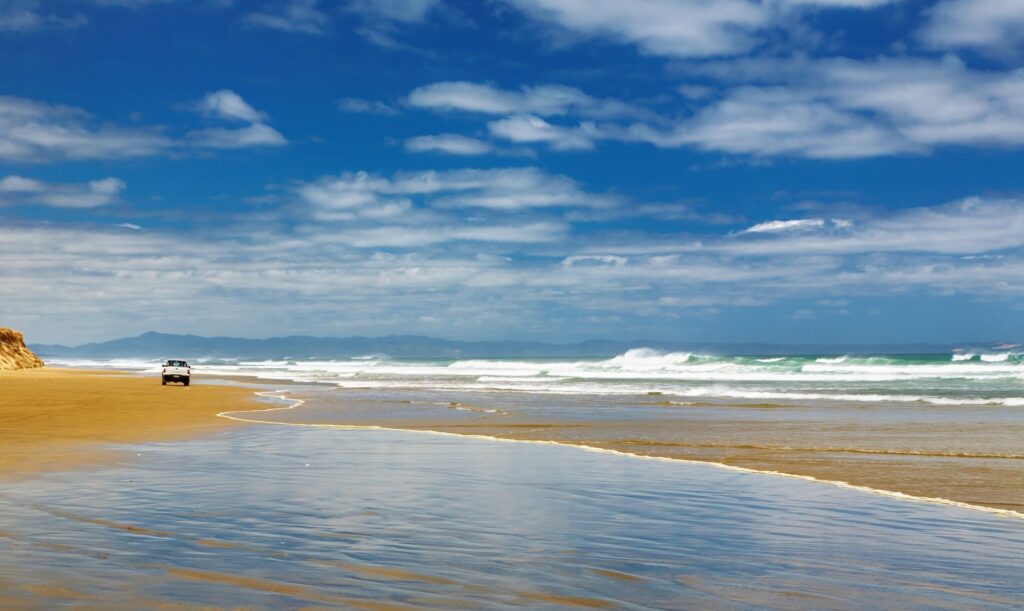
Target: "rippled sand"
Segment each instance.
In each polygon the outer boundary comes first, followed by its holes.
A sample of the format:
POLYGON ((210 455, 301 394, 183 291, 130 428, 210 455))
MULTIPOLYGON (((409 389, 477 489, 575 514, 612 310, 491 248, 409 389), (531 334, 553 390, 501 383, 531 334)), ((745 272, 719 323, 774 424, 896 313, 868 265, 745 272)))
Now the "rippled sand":
POLYGON ((412 390, 392 391, 311 388, 290 393, 306 401, 301 409, 261 413, 257 418, 281 421, 359 425, 577 444, 644 455, 703 461, 843 482, 916 496, 930 497, 1024 513, 1024 410, 1014 407, 907 405, 855 405, 823 402, 801 405, 733 403, 726 401, 695 403, 670 402, 659 396, 615 397, 412 390))
POLYGON ((640 459, 559 446, 512 443, 395 431, 359 431, 271 425, 236 429, 199 440, 121 447, 132 461, 91 471, 87 481, 74 473, 56 473, 7 486, 0 495, 0 595, 7 604, 41 607, 69 604, 96 607, 224 607, 295 608, 315 606, 376 609, 420 607, 449 608, 562 607, 607 608, 862 608, 865 600, 886 608, 1015 608, 1023 595, 1019 552, 1024 543, 1024 521, 954 507, 916 503, 804 481, 727 470, 715 466, 640 459))

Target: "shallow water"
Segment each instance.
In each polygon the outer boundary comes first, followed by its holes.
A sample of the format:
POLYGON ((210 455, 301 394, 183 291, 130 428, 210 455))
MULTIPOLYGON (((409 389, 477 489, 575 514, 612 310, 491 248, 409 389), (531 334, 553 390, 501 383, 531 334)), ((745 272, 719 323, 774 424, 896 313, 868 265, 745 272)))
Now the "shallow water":
POLYGON ((0 591, 8 603, 48 606, 61 602, 150 606, 160 602, 293 608, 308 605, 360 606, 368 602, 440 607, 531 606, 860 608, 865 605, 907 608, 1013 608, 1024 602, 1024 521, 953 507, 905 501, 806 481, 739 472, 718 467, 627 457, 560 446, 491 441, 430 434, 264 425, 194 441, 127 447, 123 465, 90 472, 55 474, 4 487, 0 500, 0 591))

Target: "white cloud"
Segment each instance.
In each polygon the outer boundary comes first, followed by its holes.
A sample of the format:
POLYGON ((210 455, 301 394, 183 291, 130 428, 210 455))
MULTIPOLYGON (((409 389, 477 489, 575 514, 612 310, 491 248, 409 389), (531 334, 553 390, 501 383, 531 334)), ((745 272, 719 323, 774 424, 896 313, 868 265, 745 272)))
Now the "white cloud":
POLYGON ((536 19, 589 36, 603 36, 622 42, 635 44, 646 53, 684 57, 702 57, 740 53, 749 50, 756 43, 749 33, 763 28, 769 23, 770 14, 759 3, 747 0, 633 0, 629 2, 614 0, 508 0, 513 4, 536 19))
POLYGON ((828 159, 851 159, 904 154, 926 154, 939 146, 1016 147, 1024 145, 1024 68, 1004 73, 968 69, 956 56, 938 59, 880 58, 866 61, 840 58, 814 59, 799 56, 787 59, 755 58, 695 63, 680 68, 701 78, 719 80, 719 87, 689 84, 678 89, 699 106, 688 116, 670 118, 627 102, 597 99, 575 88, 549 85, 509 90, 472 82, 442 82, 417 88, 407 98, 411 106, 443 111, 456 111, 505 116, 487 123, 492 136, 523 144, 543 143, 557 150, 590 149, 600 140, 643 142, 666 148, 691 147, 705 150, 763 157, 788 156, 828 159), (599 123, 593 121, 555 122, 559 118, 605 119, 599 123))
POLYGON ((437 209, 472 208, 502 211, 512 211, 556 207, 603 207, 613 205, 614 200, 605 195, 584 192, 575 181, 565 176, 548 174, 534 167, 482 170, 471 169, 398 173, 391 179, 362 172, 322 178, 296 187, 296 192, 303 200, 321 210, 342 211, 353 216, 365 216, 381 209, 394 210, 394 215, 409 212, 412 197, 422 200, 423 207, 437 209))
POLYGON ((0 179, 0 206, 7 204, 34 205, 69 208, 90 208, 108 205, 115 202, 127 185, 121 180, 116 178, 108 178, 82 183, 51 183, 15 175, 10 175, 0 179))
POLYGON ((165 152, 174 146, 174 142, 155 128, 123 128, 98 124, 84 111, 72 107, 48 104, 18 97, 0 96, 0 159, 11 161, 43 161, 89 159, 118 159, 149 156, 165 152))
POLYGON ((278 12, 255 12, 247 14, 244 18, 244 23, 252 27, 266 28, 291 33, 298 33, 319 35, 324 33, 330 24, 330 17, 318 8, 319 0, 288 0, 278 12))
POLYGON ((838 159, 900 154, 923 154, 938 146, 1017 147, 1024 145, 1024 71, 990 72, 971 70, 953 56, 941 60, 903 59, 850 60, 841 58, 814 60, 800 57, 786 60, 752 59, 694 65, 688 69, 699 75, 716 78, 728 87, 721 95, 707 100, 704 106, 669 129, 639 123, 628 128, 629 138, 665 147, 693 146, 707 150, 762 156, 782 155, 838 159))
POLYGON ((332 236, 340 242, 359 248, 412 248, 437 245, 452 242, 483 242, 501 244, 527 244, 556 242, 565 238, 568 227, 564 223, 538 222, 527 224, 453 225, 435 225, 426 230, 422 227, 394 226, 384 226, 336 233, 332 236))
MULTIPOLYGON (((241 128, 213 128, 190 131, 184 140, 172 137, 155 127, 121 127, 99 122, 83 110, 68 106, 54 105, 18 97, 0 96, 0 160, 23 162, 51 162, 68 160, 121 159, 155 156, 185 149, 189 146, 225 149, 284 145, 288 142, 280 133, 260 121, 241 128)), ((208 95, 197 107, 217 118, 238 121, 265 119, 265 115, 255 110, 237 95, 227 90, 208 95)))
POLYGON ((805 254, 847 255, 852 254, 914 252, 969 255, 1024 248, 1024 201, 1013 199, 988 199, 973 197, 940 206, 913 208, 853 223, 837 220, 827 223, 822 219, 810 219, 794 221, 776 221, 754 226, 744 233, 760 233, 765 237, 751 240, 738 239, 704 244, 699 249, 748 256, 765 256, 805 254), (795 232, 787 230, 802 229, 806 231, 795 232))
POLYGON ((240 128, 210 128, 189 132, 188 139, 193 145, 205 148, 232 149, 287 145, 288 141, 282 134, 265 123, 270 118, 264 113, 256 110, 235 92, 228 90, 221 90, 207 94, 202 100, 194 104, 194 108, 200 113, 210 117, 231 121, 248 122, 248 126, 240 128))
POLYGON ((195 104, 195 108, 204 115, 230 120, 242 121, 252 123, 257 123, 267 120, 267 114, 258 111, 251 106, 238 94, 230 90, 221 90, 208 94, 195 104))
POLYGON ((876 124, 871 119, 818 100, 812 95, 782 87, 741 87, 730 92, 726 97, 707 106, 669 131, 638 124, 631 127, 628 132, 631 138, 663 147, 695 146, 706 150, 762 156, 786 155, 836 159, 864 157, 919 151, 920 147, 906 141, 901 135, 876 124))
POLYGON ((692 147, 704 150, 762 157, 787 156, 827 159, 850 159, 905 154, 926 154, 939 146, 1016 147, 1024 145, 1024 69, 1007 72, 988 72, 970 69, 954 56, 937 60, 898 58, 863 60, 794 58, 786 59, 755 58, 695 63, 681 68, 699 77, 719 81, 719 87, 685 85, 679 90, 700 105, 687 116, 670 118, 630 104, 594 98, 577 89, 550 85, 509 90, 468 82, 440 82, 413 90, 408 99, 410 106, 506 116, 488 123, 489 132, 496 137, 523 144, 543 143, 557 150, 590 149, 600 140, 643 142, 666 148, 692 147))
POLYGON ((588 37, 598 37, 636 46, 640 51, 648 54, 684 58, 699 58, 736 55, 748 52, 768 40, 773 32, 790 35, 801 30, 793 24, 802 12, 813 10, 870 10, 901 0, 633 0, 626 2, 619 0, 504 0, 536 20, 561 30, 588 37))
POLYGON ((930 46, 941 48, 958 48, 967 47, 1003 51, 1011 49, 1024 42, 1024 4, 1018 0, 944 0, 937 3, 929 12, 928 21, 919 33, 920 39, 930 46))
POLYGON ((408 139, 405 143, 405 149, 411 152, 437 152, 458 155, 468 156, 485 154, 493 151, 494 147, 489 142, 456 134, 440 134, 438 135, 421 136, 408 139))
MULTIPOLYGON (((245 334, 245 329, 269 329, 269 335, 301 332, 314 325, 325 334, 384 333, 399 327, 411 332, 408 321, 429 316, 446 320, 446 336, 474 327, 484 333, 498 322, 523 331, 530 320, 575 320, 588 315, 614 314, 651 321, 717 306, 756 306, 796 297, 831 300, 813 307, 838 308, 854 296, 952 292, 989 299, 1020 299, 1024 289, 1024 201, 975 199, 862 219, 842 231, 831 223, 807 230, 707 236, 698 248, 685 236, 636 235, 636 250, 626 256, 627 241, 617 234, 575 233, 570 225, 552 218, 461 219, 439 213, 405 223, 408 214, 374 220, 250 225, 246 219, 186 233, 157 228, 67 226, 60 223, 0 225, 0 282, 5 288, 4 317, 28 330, 73 329, 83 307, 97 312, 89 327, 98 335, 126 334, 126 329, 185 328, 198 333, 245 334)), ((361 179, 364 191, 396 198, 416 198, 484 180, 478 175, 424 176, 417 173, 388 178, 348 175, 348 182, 361 179)), ((2 183, 20 191, 42 188, 31 179, 21 178, 2 183)), ((339 193, 329 191, 328 206, 339 193)))
POLYGON ((287 139, 281 134, 270 126, 263 124, 254 124, 246 127, 233 129, 221 128, 212 128, 193 131, 188 134, 189 141, 196 146, 205 148, 226 149, 234 149, 269 146, 274 147, 288 144, 287 139))
POLYGON ((796 220, 778 220, 765 222, 754 225, 746 229, 743 233, 761 233, 787 231, 815 228, 819 228, 825 226, 825 220, 821 219, 798 219, 796 220))
POLYGON ((784 6, 799 7, 842 8, 853 9, 870 9, 901 1, 902 0, 777 0, 778 3, 784 6))
POLYGON ((492 135, 522 144, 535 143, 545 143, 557 150, 567 150, 590 149, 594 147, 594 140, 602 136, 600 132, 593 123, 583 123, 576 127, 564 127, 551 124, 539 117, 527 115, 516 115, 499 120, 490 122, 488 127, 492 135))
POLYGON ((592 118, 627 117, 651 119, 655 114, 635 105, 617 100, 593 98, 576 88, 560 85, 523 86, 520 90, 506 90, 487 84, 459 81, 433 83, 417 88, 409 94, 407 101, 410 106, 441 111, 458 111, 497 115, 526 114, 545 116, 573 114, 592 118))

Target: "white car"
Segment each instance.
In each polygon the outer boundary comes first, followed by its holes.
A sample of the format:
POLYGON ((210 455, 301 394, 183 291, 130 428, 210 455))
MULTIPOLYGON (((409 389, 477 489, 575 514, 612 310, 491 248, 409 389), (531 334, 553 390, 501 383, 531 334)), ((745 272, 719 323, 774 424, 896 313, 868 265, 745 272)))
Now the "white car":
POLYGON ((170 359, 165 362, 162 369, 162 385, 166 385, 170 382, 179 382, 188 387, 190 383, 191 369, 187 362, 183 360, 170 359))

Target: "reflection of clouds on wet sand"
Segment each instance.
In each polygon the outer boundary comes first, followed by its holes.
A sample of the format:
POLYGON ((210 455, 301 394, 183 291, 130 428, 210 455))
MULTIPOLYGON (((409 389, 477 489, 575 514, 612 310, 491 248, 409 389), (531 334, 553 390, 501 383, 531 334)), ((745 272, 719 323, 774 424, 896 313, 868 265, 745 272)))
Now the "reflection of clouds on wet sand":
POLYGON ((8 487, 0 501, 6 522, 0 541, 1 588, 10 600, 42 605, 85 600, 94 605, 174 603, 291 606, 311 603, 372 609, 405 604, 432 606, 719 606, 856 607, 868 596, 882 596, 901 605, 945 607, 1010 606, 1022 595, 1018 551, 1024 542, 1024 522, 957 508, 907 502, 814 483, 666 461, 647 461, 556 446, 515 444, 410 433, 259 426, 198 441, 139 446, 134 464, 82 474, 58 474, 8 487))
POLYGON ((668 405, 660 395, 628 397, 614 396, 407 390, 296 389, 286 394, 306 400, 301 409, 237 414, 240 418, 313 425, 350 425, 433 431, 507 439, 568 443, 641 455, 713 462, 762 471, 776 471, 823 480, 845 482, 869 488, 1024 513, 1024 410, 1007 406, 903 405, 896 407, 820 402, 798 406, 777 404, 741 404, 722 400, 668 405), (473 406, 474 411, 448 409, 449 404, 473 406))

